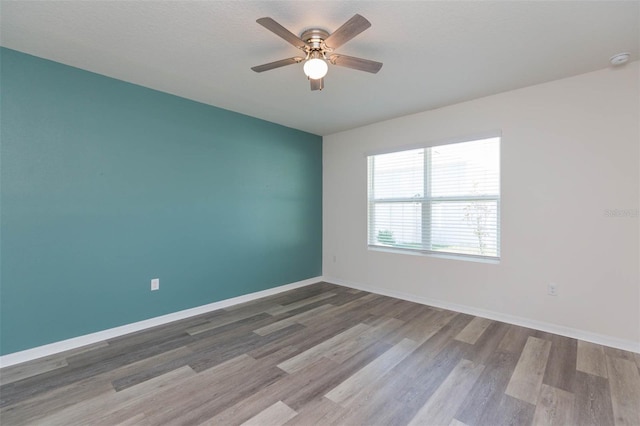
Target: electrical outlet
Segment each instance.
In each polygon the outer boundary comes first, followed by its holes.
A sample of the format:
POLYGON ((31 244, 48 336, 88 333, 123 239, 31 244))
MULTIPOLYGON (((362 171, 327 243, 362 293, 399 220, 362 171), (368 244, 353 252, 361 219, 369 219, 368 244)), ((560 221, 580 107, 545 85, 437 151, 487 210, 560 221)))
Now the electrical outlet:
POLYGON ((151 280, 151 291, 159 290, 159 278, 155 278, 151 280))
POLYGON ((548 284, 548 288, 547 291, 548 295, 553 296, 557 296, 558 294, 558 285, 555 283, 552 282, 548 284))

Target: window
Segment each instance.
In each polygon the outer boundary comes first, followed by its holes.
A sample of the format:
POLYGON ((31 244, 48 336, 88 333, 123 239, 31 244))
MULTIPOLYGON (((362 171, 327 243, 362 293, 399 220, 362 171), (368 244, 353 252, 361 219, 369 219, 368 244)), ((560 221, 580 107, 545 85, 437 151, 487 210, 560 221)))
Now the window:
POLYGON ((494 259, 500 257, 500 137, 484 139, 368 156, 368 242, 370 247, 381 247, 411 250, 429 253, 446 253, 484 257, 494 259))

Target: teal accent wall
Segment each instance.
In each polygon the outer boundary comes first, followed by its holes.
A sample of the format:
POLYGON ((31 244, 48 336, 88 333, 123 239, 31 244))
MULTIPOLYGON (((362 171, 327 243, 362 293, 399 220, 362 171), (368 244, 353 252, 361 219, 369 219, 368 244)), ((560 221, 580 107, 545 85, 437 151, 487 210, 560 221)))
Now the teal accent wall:
POLYGON ((322 137, 2 48, 0 52, 1 163, 0 238, 0 353, 10 353, 321 275, 322 231, 322 137), (160 278, 160 291, 150 292, 150 279, 160 278))

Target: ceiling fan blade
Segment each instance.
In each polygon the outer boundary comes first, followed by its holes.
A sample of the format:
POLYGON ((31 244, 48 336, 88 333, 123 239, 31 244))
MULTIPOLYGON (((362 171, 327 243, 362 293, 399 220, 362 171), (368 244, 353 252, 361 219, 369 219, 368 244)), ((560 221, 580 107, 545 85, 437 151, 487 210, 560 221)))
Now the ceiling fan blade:
POLYGON ((304 50, 304 47, 308 45, 305 42, 297 36, 281 25, 270 17, 264 17, 262 18, 258 18, 256 22, 293 45, 298 48, 304 50))
POLYGON ((334 49, 339 47, 359 34, 371 26, 371 23, 365 18, 358 14, 356 14, 328 37, 325 41, 325 45, 330 49, 334 49))
POLYGON ((305 59, 301 57, 293 57, 291 58, 285 59, 257 66, 252 67, 251 69, 256 72, 262 72, 281 67, 288 65, 295 64, 300 62, 305 59))
POLYGON ((329 57, 329 61, 334 65, 346 67, 371 73, 376 73, 380 70, 383 65, 383 63, 365 59, 338 54, 333 54, 329 57))
POLYGON ((312 91, 317 90, 322 90, 324 87, 324 78, 319 78, 321 79, 309 79, 311 88, 312 91))

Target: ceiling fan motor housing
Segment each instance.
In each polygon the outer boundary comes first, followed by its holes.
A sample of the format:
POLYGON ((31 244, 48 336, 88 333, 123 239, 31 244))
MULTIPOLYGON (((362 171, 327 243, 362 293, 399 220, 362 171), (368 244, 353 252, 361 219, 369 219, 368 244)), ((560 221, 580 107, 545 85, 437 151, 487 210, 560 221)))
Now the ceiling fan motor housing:
POLYGON ((313 52, 320 52, 323 57, 325 51, 329 50, 324 43, 324 41, 330 34, 326 31, 321 29, 313 28, 304 31, 301 35, 301 39, 307 43, 309 47, 306 48, 308 56, 313 52))

